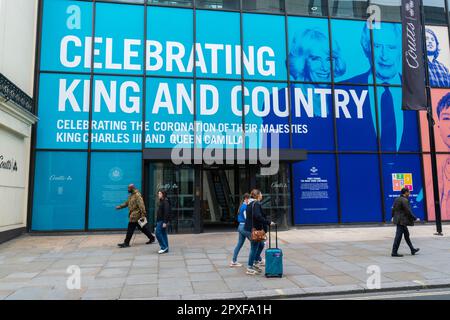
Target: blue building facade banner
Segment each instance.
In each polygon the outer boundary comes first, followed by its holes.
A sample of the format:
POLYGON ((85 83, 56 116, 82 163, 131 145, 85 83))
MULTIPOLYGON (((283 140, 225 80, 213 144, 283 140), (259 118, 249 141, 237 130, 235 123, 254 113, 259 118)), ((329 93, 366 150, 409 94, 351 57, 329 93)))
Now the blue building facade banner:
MULTIPOLYGON (((391 186, 393 174, 410 174, 414 187, 414 201, 419 216, 426 218, 421 159, 420 124, 417 114, 402 110, 401 23, 389 21, 372 30, 365 21, 278 14, 267 14, 145 5, 63 0, 43 0, 38 84, 38 118, 36 147, 40 159, 36 164, 36 173, 49 166, 49 159, 65 152, 82 157, 88 154, 90 169, 103 174, 90 179, 88 202, 121 182, 112 183, 105 168, 121 167, 121 177, 142 183, 142 149, 190 147, 306 149, 310 154, 308 161, 291 165, 294 224, 353 222, 377 222, 388 219, 392 198, 400 192, 391 186), (347 198, 370 186, 370 199, 347 198), (364 203, 371 211, 363 215, 354 207, 364 203), (118 165, 123 161, 134 165, 118 165), (396 155, 408 153, 404 158, 396 155)), ((96 203, 79 203, 88 210, 88 229, 117 228, 124 226, 118 215, 106 225, 102 224, 111 205, 99 198, 96 203)), ((47 222, 37 199, 33 208, 33 229, 59 229, 59 222, 47 222)), ((41 192, 46 179, 35 180, 34 191, 41 192)), ((84 229, 75 218, 69 228, 84 229)), ((86 180, 78 179, 79 186, 86 189, 86 180)))

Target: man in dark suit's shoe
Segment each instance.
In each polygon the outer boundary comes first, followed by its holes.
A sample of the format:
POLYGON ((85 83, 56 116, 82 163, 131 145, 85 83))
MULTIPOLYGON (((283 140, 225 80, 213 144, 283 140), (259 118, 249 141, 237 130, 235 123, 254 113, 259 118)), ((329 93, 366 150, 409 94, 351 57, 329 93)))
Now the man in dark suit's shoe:
POLYGON ((420 221, 412 212, 408 198, 410 194, 410 190, 407 188, 402 188, 400 197, 395 199, 392 209, 392 222, 397 225, 397 229, 391 255, 393 257, 402 257, 398 253, 399 246, 403 236, 411 251, 412 255, 419 251, 419 249, 415 249, 412 244, 409 235, 409 231, 407 226, 413 226, 415 221, 420 221))
POLYGON ((394 257, 403 257, 403 255, 396 253, 392 253, 391 256, 394 257))
POLYGON ((419 253, 420 248, 416 248, 412 250, 411 253, 413 255, 415 255, 418 251, 419 253))
POLYGON ((130 247, 130 245, 126 243, 121 243, 117 245, 121 248, 125 248, 130 247))

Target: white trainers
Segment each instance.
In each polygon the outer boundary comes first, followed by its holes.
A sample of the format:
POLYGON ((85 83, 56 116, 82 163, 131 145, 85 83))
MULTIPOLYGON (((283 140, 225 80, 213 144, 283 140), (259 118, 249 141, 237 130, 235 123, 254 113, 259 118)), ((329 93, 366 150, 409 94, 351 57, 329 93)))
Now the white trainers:
POLYGON ((265 265, 265 261, 263 258, 263 260, 256 262, 255 265, 257 265, 259 267, 264 267, 265 265))
POLYGON ((253 270, 255 270, 258 274, 262 273, 262 269, 258 266, 257 265, 253 265, 253 270))
POLYGON ((162 250, 162 249, 158 251, 159 254, 163 254, 168 252, 168 249, 162 250))
POLYGON ((251 268, 247 268, 246 270, 246 274, 251 275, 256 275, 257 273, 257 271, 255 269, 251 268))
POLYGON ((233 262, 233 261, 228 265, 231 267, 240 267, 243 265, 237 262, 233 262))

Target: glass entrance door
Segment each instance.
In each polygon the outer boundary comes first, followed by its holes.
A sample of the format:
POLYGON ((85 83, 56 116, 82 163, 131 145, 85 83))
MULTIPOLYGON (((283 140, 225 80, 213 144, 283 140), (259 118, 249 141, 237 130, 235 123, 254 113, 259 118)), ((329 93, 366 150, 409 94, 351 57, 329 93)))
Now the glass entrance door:
POLYGON ((262 204, 265 214, 273 221, 277 223, 280 228, 287 228, 291 215, 291 197, 290 174, 290 166, 286 163, 281 163, 277 174, 268 176, 269 175, 261 175, 258 168, 255 174, 255 185, 257 189, 261 190, 263 197, 262 204))
POLYGON ((149 222, 154 224, 156 220, 156 216, 159 201, 157 197, 157 193, 159 189, 163 189, 167 191, 169 200, 171 204, 173 217, 172 223, 169 226, 169 233, 194 233, 194 168, 190 166, 174 166, 172 163, 166 162, 147 163, 147 190, 148 212, 149 222))

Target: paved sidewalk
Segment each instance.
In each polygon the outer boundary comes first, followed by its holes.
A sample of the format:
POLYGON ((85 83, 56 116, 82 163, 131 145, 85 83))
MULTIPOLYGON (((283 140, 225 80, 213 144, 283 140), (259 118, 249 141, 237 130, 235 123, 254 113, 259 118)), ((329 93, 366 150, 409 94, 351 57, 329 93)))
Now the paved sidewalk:
POLYGON ((239 260, 244 266, 239 268, 228 267, 237 238, 237 233, 232 232, 169 236, 170 254, 157 255, 158 245, 145 245, 146 237, 139 233, 132 248, 119 249, 115 245, 123 240, 123 234, 48 236, 26 235, 0 245, 0 299, 232 299, 268 298, 333 293, 361 292, 368 290, 366 286, 368 266, 377 265, 381 270, 381 289, 386 290, 394 288, 427 287, 450 285, 450 225, 444 225, 444 237, 433 236, 435 227, 431 225, 419 225, 410 229, 413 244, 422 249, 418 255, 412 257, 403 241, 399 252, 406 255, 402 258, 391 258, 390 252, 395 231, 393 226, 320 228, 294 229, 279 233, 279 241, 284 253, 284 277, 280 279, 268 279, 261 275, 255 276, 245 275, 245 267, 249 249, 248 241, 242 248, 239 260), (68 290, 66 284, 69 275, 66 271, 71 264, 81 267, 81 290, 68 290))

